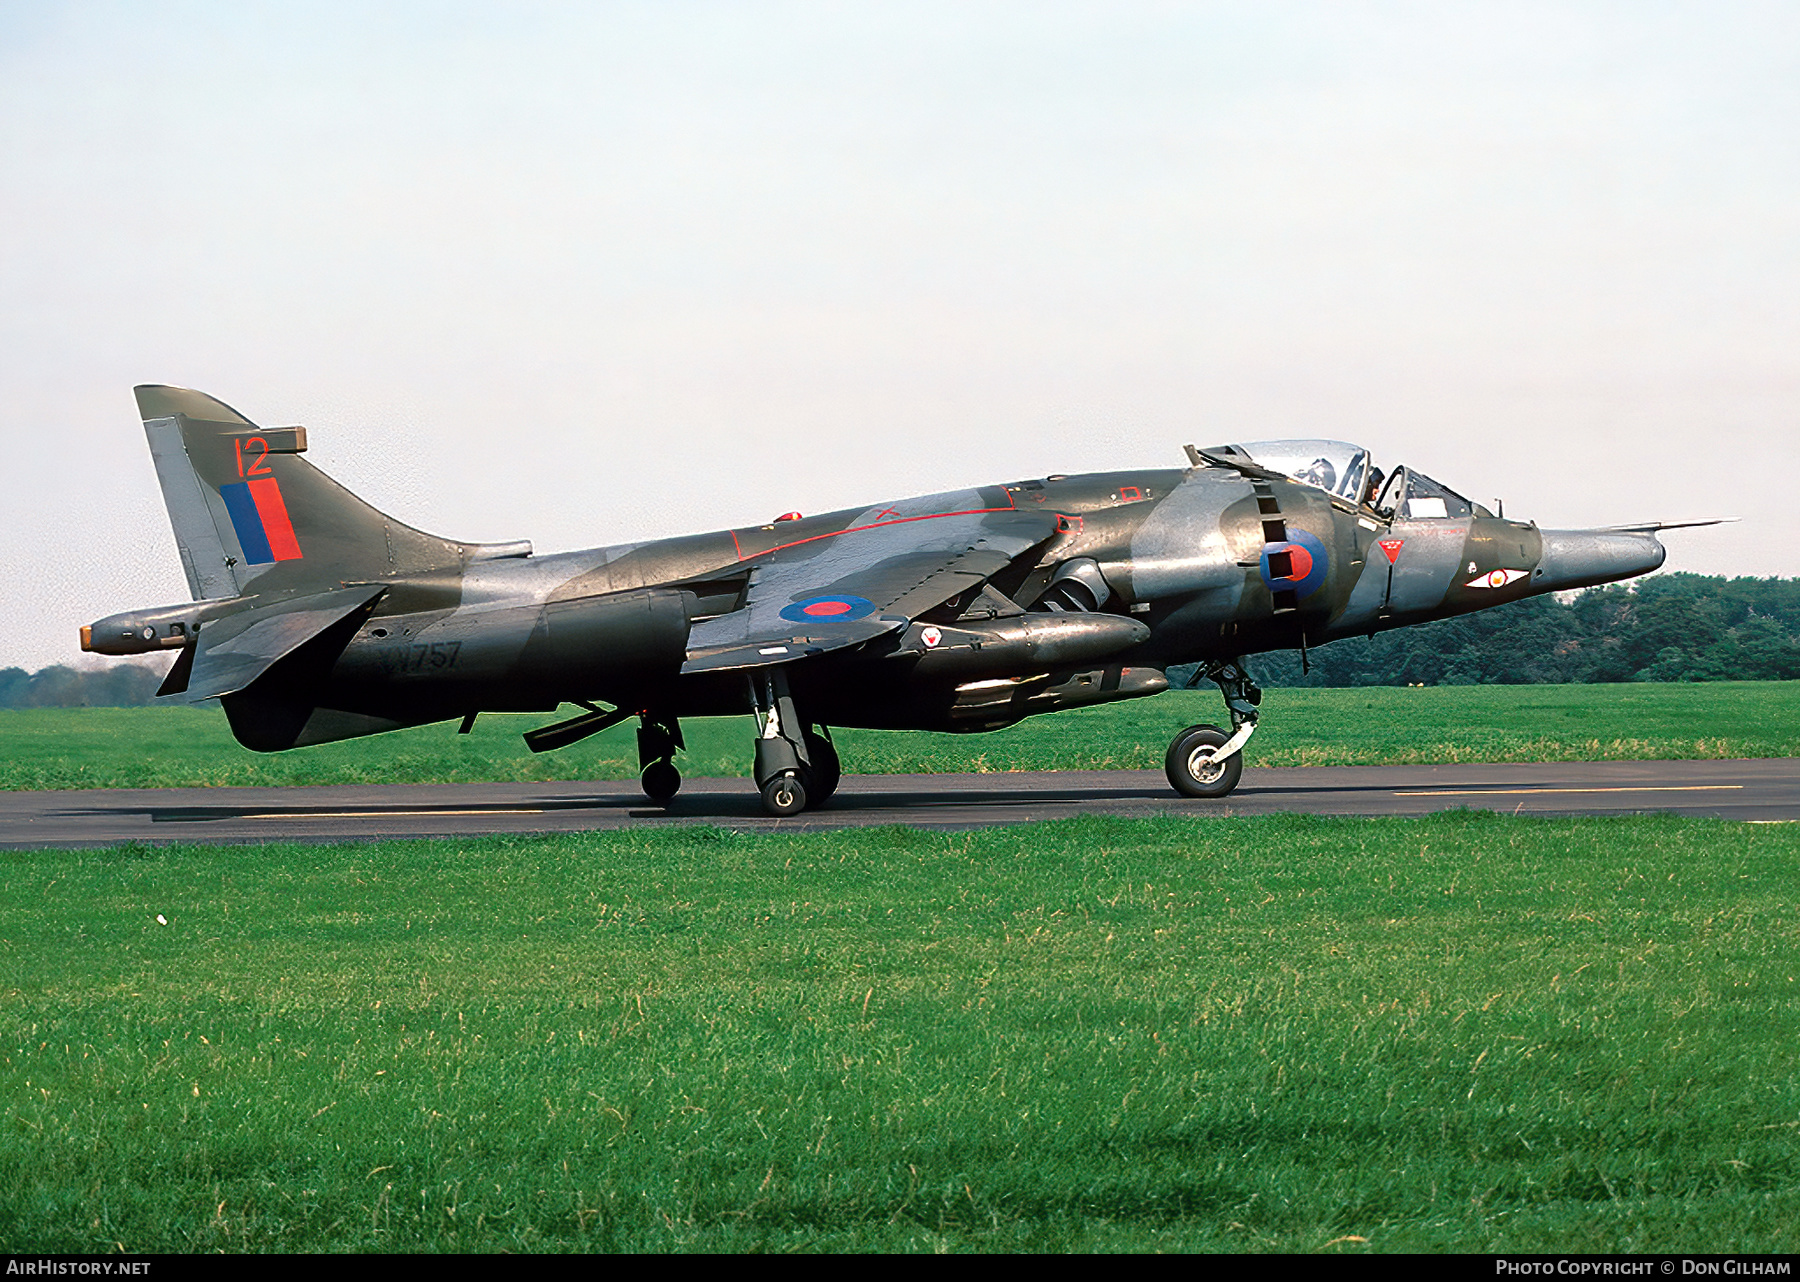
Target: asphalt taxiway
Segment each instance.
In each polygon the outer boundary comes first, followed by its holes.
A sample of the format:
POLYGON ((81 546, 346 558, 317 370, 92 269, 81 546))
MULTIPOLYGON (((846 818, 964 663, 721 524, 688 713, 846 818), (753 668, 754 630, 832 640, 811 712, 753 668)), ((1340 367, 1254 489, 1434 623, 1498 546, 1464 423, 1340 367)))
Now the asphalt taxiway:
POLYGON ((1462 807, 1532 815, 1597 815, 1663 812, 1758 822, 1800 822, 1800 759, 1246 769, 1240 788, 1225 801, 1196 801, 1175 796, 1159 771, 1139 771, 847 776, 828 806, 784 821, 767 817, 747 779, 689 779, 667 811, 650 805, 631 782, 166 789, 0 793, 0 849, 73 848, 140 842, 254 843, 629 829, 670 824, 707 824, 745 831, 806 831, 893 824, 940 830, 958 830, 1084 815, 1221 817, 1295 812, 1326 815, 1418 815, 1462 807))

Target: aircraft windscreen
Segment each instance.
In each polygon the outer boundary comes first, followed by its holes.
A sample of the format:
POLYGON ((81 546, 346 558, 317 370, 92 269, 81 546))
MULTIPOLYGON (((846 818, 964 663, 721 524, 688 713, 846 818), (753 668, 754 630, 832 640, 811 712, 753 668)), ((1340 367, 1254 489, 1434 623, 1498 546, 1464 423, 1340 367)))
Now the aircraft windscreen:
POLYGON ((1321 439, 1294 439, 1236 444, 1235 448, 1271 470, 1280 472, 1301 483, 1311 485, 1353 502, 1361 500, 1370 464, 1368 451, 1351 443, 1321 439))

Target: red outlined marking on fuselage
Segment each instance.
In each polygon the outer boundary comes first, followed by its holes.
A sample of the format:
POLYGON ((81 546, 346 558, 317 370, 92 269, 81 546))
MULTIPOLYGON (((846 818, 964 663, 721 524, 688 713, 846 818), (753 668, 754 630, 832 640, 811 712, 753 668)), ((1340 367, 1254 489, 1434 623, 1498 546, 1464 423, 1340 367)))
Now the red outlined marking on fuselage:
POLYGON ((743 552, 736 531, 730 531, 738 560, 754 559, 800 545, 833 537, 901 524, 971 515, 983 515, 1019 511, 1010 501, 1007 506, 965 510, 897 517, 892 520, 876 520, 864 525, 849 527, 779 544, 747 556, 743 552))

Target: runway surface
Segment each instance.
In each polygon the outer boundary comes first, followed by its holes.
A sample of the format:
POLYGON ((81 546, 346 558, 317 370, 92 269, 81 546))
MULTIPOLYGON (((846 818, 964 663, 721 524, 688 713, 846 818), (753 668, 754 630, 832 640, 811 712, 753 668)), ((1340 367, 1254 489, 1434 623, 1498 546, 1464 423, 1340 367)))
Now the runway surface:
POLYGON ((806 831, 888 824, 950 830, 1088 815, 1208 817, 1293 812, 1342 815, 1416 815, 1464 807, 1534 815, 1592 815, 1664 812, 1762 822, 1800 822, 1800 759, 1246 769, 1240 789, 1222 803, 1181 799, 1155 771, 848 776, 829 806, 786 821, 767 818, 748 779, 690 779, 667 812, 649 805, 634 784, 626 782, 0 792, 0 849, 101 846, 129 841, 235 843, 602 830, 701 823, 748 831, 806 831))

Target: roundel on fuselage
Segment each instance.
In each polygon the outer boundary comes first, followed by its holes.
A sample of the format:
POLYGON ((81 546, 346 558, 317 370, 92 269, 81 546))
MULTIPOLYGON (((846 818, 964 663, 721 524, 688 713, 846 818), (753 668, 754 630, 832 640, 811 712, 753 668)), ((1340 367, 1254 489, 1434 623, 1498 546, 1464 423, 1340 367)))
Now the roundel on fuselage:
POLYGON ((1294 591, 1298 597, 1305 597, 1322 586, 1329 572, 1329 556, 1322 542, 1308 531, 1289 528, 1289 541, 1268 543, 1263 549, 1260 561, 1261 577, 1271 591, 1294 591))

